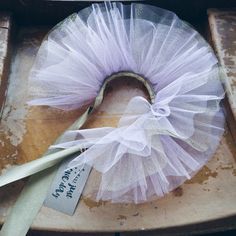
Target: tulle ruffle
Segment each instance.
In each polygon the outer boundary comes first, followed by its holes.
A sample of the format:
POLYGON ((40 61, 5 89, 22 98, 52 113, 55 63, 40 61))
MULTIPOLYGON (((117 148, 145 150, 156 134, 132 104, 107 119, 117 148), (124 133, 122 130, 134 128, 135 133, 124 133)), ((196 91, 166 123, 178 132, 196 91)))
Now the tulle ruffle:
MULTIPOLYGON (((75 145, 80 145, 82 149, 88 149, 69 164, 69 168, 77 167, 81 165, 87 164, 93 167, 102 174, 101 182, 94 197, 97 201, 102 200, 110 200, 113 202, 133 202, 138 203, 152 199, 156 196, 160 197, 174 189, 191 177, 209 160, 218 144, 224 129, 224 119, 223 114, 219 106, 219 102, 223 95, 222 89, 219 97, 210 94, 215 92, 216 74, 209 76, 202 87, 209 86, 204 95, 204 88, 201 95, 197 95, 194 91, 199 92, 193 85, 191 91, 183 89, 178 90, 178 83, 172 86, 172 91, 179 91, 173 96, 177 99, 169 99, 159 97, 159 101, 152 105, 145 99, 141 97, 134 97, 129 103, 126 110, 121 118, 117 128, 108 127, 73 131, 67 132, 61 142, 53 148, 68 148, 75 145)), ((195 80, 202 80, 200 76, 195 80)))
POLYGON ((155 99, 153 104, 140 97, 136 97, 131 100, 119 123, 117 128, 108 127, 86 130, 69 131, 65 134, 61 144, 53 146, 57 148, 66 148, 76 145, 87 150, 71 162, 69 168, 88 163, 101 173, 101 182, 96 191, 96 200, 110 200, 114 202, 143 202, 156 196, 160 197, 177 187, 196 173, 212 156, 223 133, 224 123, 223 113, 219 105, 224 94, 221 84, 217 60, 210 47, 197 32, 173 13, 162 9, 142 4, 123 5, 119 3, 109 3, 107 4, 95 4, 68 18, 52 30, 42 44, 30 76, 31 105, 47 105, 65 109, 74 109, 89 103, 95 99, 106 79, 113 74, 122 71, 129 71, 142 76, 151 84, 155 94, 155 99))
POLYGON ((124 5, 120 3, 95 4, 71 16, 54 28, 43 42, 39 50, 36 61, 31 71, 29 80, 30 92, 32 99, 29 103, 33 105, 47 105, 65 109, 73 109, 78 108, 94 100, 106 78, 119 71, 130 71, 142 76, 152 84, 155 94, 177 79, 188 80, 190 72, 194 76, 212 69, 218 63, 211 49, 201 36, 187 24, 180 20, 174 13, 158 8, 142 4, 124 5))

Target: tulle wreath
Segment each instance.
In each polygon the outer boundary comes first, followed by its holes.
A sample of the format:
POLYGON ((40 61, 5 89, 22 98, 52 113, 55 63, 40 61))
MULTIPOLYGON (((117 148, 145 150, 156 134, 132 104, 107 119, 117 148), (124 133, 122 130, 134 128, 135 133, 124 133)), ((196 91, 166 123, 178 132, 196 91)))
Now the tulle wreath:
POLYGON ((118 73, 123 72, 131 73, 142 80, 147 85, 152 99, 152 103, 141 97, 134 97, 129 103, 121 119, 117 128, 107 127, 92 129, 71 131, 66 133, 62 143, 52 148, 66 148, 77 145, 87 149, 69 164, 70 168, 85 164, 90 165, 101 173, 101 181, 96 192, 96 200, 110 200, 114 202, 133 202, 137 203, 149 200, 156 196, 160 197, 174 189, 190 178, 213 156, 224 129, 224 116, 219 104, 224 95, 217 60, 209 45, 190 25, 181 20, 172 12, 148 5, 133 3, 129 5, 118 3, 104 4, 95 4, 69 17, 53 29, 42 43, 30 75, 30 92, 34 99, 30 101, 30 105, 47 105, 66 110, 79 108, 84 105, 91 103, 98 95, 105 82, 118 73))

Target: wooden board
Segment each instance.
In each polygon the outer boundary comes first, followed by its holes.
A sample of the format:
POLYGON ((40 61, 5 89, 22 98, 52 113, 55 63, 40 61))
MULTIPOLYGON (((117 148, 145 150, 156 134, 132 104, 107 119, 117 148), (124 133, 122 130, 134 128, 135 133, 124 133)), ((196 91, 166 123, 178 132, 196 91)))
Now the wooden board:
MULTIPOLYGON (((123 231, 146 230, 154 229, 159 230, 164 230, 168 233, 173 228, 178 228, 180 233, 184 227, 219 220, 224 223, 226 218, 231 217, 236 218, 236 161, 236 148, 226 126, 226 131, 213 159, 192 179, 165 197, 148 203, 136 205, 132 204, 112 204, 108 202, 93 202, 86 194, 94 181, 93 176, 90 177, 82 198, 74 216, 68 216, 50 209, 43 207, 33 223, 32 227, 36 229, 62 231, 90 232, 107 231, 119 232, 123 231)), ((26 106, 27 96, 27 77, 41 41, 48 28, 21 28, 17 34, 15 52, 12 56, 12 62, 6 101, 1 119, 0 128, 1 152, 0 151, 1 168, 7 165, 20 164, 34 159, 44 152, 47 148, 79 115, 82 111, 64 112, 55 109, 38 107, 30 108, 26 106)), ((140 83, 133 81, 114 81, 109 88, 104 102, 97 112, 90 118, 85 127, 115 126, 125 106, 130 98, 136 95, 145 95, 145 90, 140 83)), ((9 210, 25 182, 20 181, 0 189, 0 222, 3 222, 9 210)))
POLYGON ((210 9, 208 11, 210 34, 211 39, 214 48, 217 54, 220 64, 222 68, 222 80, 225 86, 226 94, 225 104, 225 108, 227 112, 227 118, 229 127, 236 142, 236 43, 236 10, 230 9, 228 10, 210 9))
POLYGON ((5 99, 5 93, 7 85, 7 76, 9 71, 10 57, 10 40, 11 20, 11 15, 8 13, 0 13, 0 115, 1 113, 1 108, 3 107, 3 103, 5 99))

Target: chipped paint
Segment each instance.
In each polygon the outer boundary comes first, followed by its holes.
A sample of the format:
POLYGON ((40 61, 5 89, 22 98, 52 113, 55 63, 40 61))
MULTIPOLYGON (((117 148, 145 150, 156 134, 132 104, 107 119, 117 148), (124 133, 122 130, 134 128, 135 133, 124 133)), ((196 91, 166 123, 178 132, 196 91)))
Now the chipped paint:
POLYGON ((232 172, 233 175, 236 176, 236 170, 235 168, 232 172))
POLYGON ((131 216, 137 217, 135 216, 139 216, 139 212, 136 213, 131 216))
POLYGON ((181 197, 183 194, 183 188, 181 187, 177 187, 176 189, 172 191, 173 195, 176 197, 181 197))
POLYGON ((90 209, 94 208, 95 206, 96 208, 100 206, 103 206, 108 202, 104 201, 99 201, 97 202, 89 198, 82 197, 81 199, 86 206, 90 209))
MULTIPOLYGON (((26 128, 25 121, 28 111, 28 107, 26 104, 27 100, 28 88, 27 81, 28 73, 33 63, 32 56, 36 54, 38 47, 40 44, 40 40, 32 39, 28 38, 24 38, 24 31, 20 37, 21 41, 17 46, 17 51, 13 54, 9 78, 9 82, 6 99, 2 114, 1 120, 0 131, 0 135, 5 137, 5 141, 9 141, 11 145, 16 147, 22 142, 24 134, 26 133, 26 128)), ((0 145, 5 145, 3 140, 0 145)))
POLYGON ((234 167, 233 163, 225 163, 227 164, 223 164, 218 167, 223 170, 233 169, 234 167))
POLYGON ((4 59, 6 57, 7 51, 8 38, 9 30, 4 28, 0 28, 0 43, 1 41, 0 46, 0 59, 4 59))
POLYGON ((236 11, 221 11, 214 9, 209 9, 208 12, 211 32, 212 36, 212 40, 222 67, 223 75, 223 80, 232 109, 235 119, 236 117, 236 59, 236 11))
POLYGON ((123 215, 118 215, 117 220, 127 220, 127 217, 123 215))
POLYGON ((193 178, 185 182, 187 184, 196 184, 194 183, 202 184, 210 178, 210 177, 215 178, 217 177, 218 173, 215 171, 213 171, 206 166, 204 166, 193 178))
MULTIPOLYGON (((42 39, 48 30, 47 28, 21 28, 18 32, 15 38, 12 52, 10 72, 8 80, 8 87, 6 91, 6 99, 0 115, 1 122, 0 123, 0 147, 2 147, 0 154, 0 169, 4 168, 5 165, 10 164, 20 164, 36 158, 44 152, 48 145, 44 143, 44 138, 42 138, 40 148, 35 146, 33 137, 37 136, 42 131, 33 129, 29 134, 29 130, 32 130, 32 126, 37 124, 41 128, 41 123, 34 119, 32 122, 31 111, 27 106, 28 94, 28 83, 27 81, 29 72, 42 39), (32 152, 34 147, 35 152, 32 152)), ((51 142, 61 133, 55 129, 57 131, 51 142)), ((48 114, 48 112, 44 110, 44 114, 48 114)), ((40 118, 42 111, 38 115, 40 118)), ((35 109, 36 113, 39 110, 35 109)), ((67 126, 68 121, 66 123, 67 126)), ((1 60, 0 65, 1 67, 1 60)))

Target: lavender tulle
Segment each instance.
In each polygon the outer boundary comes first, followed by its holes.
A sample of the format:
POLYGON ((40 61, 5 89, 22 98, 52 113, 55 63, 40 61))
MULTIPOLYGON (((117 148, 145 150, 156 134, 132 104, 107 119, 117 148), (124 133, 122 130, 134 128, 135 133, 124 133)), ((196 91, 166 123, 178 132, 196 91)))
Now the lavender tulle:
POLYGON ((96 191, 96 200, 110 200, 114 202, 133 202, 137 203, 149 200, 155 196, 162 196, 180 185, 187 179, 191 178, 214 154, 224 129, 224 118, 222 110, 219 104, 224 95, 217 60, 209 45, 197 32, 186 23, 180 20, 174 13, 158 8, 142 4, 123 5, 119 3, 95 4, 69 17, 53 29, 42 43, 35 63, 32 69, 29 82, 32 99, 29 105, 48 105, 66 110, 79 108, 93 101, 98 94, 105 79, 116 72, 125 71, 130 71, 144 77, 151 84, 155 94, 155 100, 152 105, 144 98, 136 97, 131 100, 121 119, 117 128, 106 127, 97 129, 70 131, 64 135, 63 143, 53 147, 60 148, 67 148, 77 144, 88 149, 70 163, 70 167, 87 164, 92 166, 101 173, 101 182, 96 191))

